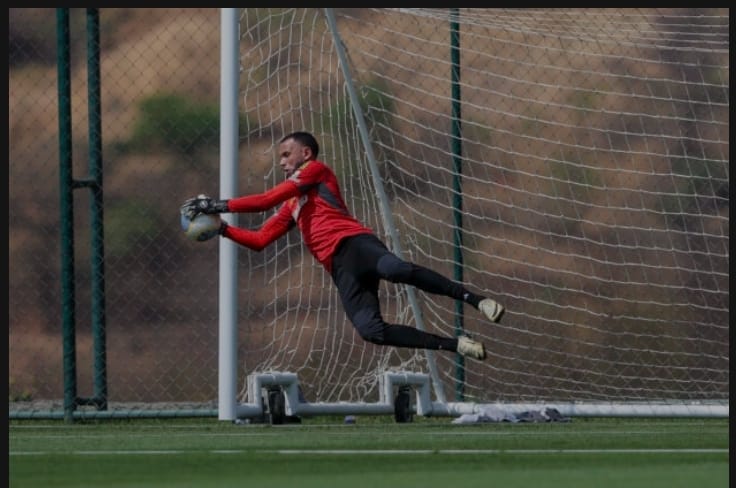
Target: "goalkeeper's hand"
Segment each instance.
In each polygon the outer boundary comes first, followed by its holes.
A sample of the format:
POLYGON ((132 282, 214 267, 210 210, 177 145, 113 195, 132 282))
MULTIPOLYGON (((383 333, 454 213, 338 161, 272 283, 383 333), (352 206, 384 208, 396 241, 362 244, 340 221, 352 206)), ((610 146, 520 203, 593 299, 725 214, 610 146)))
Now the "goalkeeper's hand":
POLYGON ((199 213, 210 214, 214 214, 228 212, 227 200, 218 200, 203 194, 201 194, 195 197, 187 199, 180 208, 180 213, 191 220, 199 213))

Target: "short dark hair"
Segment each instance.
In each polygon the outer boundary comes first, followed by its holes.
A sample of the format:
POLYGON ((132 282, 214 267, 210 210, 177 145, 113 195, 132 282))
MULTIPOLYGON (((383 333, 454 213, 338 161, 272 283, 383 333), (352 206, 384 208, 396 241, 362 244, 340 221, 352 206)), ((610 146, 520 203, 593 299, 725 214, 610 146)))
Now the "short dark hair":
POLYGON ((285 136, 281 139, 280 144, 290 139, 293 139, 303 146, 310 148, 313 154, 313 157, 317 157, 319 153, 319 145, 316 139, 311 133, 302 131, 297 131, 289 134, 285 136))

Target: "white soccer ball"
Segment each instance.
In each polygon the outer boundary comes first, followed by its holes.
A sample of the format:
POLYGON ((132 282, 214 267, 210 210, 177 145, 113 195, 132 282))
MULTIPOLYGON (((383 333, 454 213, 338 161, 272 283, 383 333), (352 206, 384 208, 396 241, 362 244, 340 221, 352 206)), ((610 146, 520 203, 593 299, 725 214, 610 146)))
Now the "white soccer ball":
POLYGON ((181 214, 181 226, 186 236, 190 239, 196 241, 206 241, 218 235, 222 222, 221 217, 215 213, 214 215, 208 214, 198 213, 193 219, 189 219, 186 215, 181 214))

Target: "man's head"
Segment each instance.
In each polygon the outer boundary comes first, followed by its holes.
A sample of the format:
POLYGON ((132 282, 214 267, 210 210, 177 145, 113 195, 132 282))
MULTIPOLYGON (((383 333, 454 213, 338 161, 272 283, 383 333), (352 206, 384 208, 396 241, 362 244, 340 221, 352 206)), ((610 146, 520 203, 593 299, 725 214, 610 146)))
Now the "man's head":
POLYGON ((279 144, 279 164, 287 177, 291 176, 297 168, 307 161, 315 159, 319 152, 319 146, 313 135, 307 132, 294 132, 283 137, 279 144))

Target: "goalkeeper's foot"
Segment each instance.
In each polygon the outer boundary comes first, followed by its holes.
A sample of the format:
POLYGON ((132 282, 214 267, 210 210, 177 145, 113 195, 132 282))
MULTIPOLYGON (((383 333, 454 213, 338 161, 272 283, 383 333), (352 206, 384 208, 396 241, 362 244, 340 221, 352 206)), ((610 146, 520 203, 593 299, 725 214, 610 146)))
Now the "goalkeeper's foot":
POLYGON ((485 298, 478 303, 478 308, 487 318, 493 322, 498 322, 503 315, 505 310, 504 307, 494 300, 490 298, 485 298))
POLYGON ((474 340, 467 336, 460 336, 458 339, 457 352, 463 356, 470 357, 475 359, 482 360, 486 358, 486 352, 483 344, 474 340))

